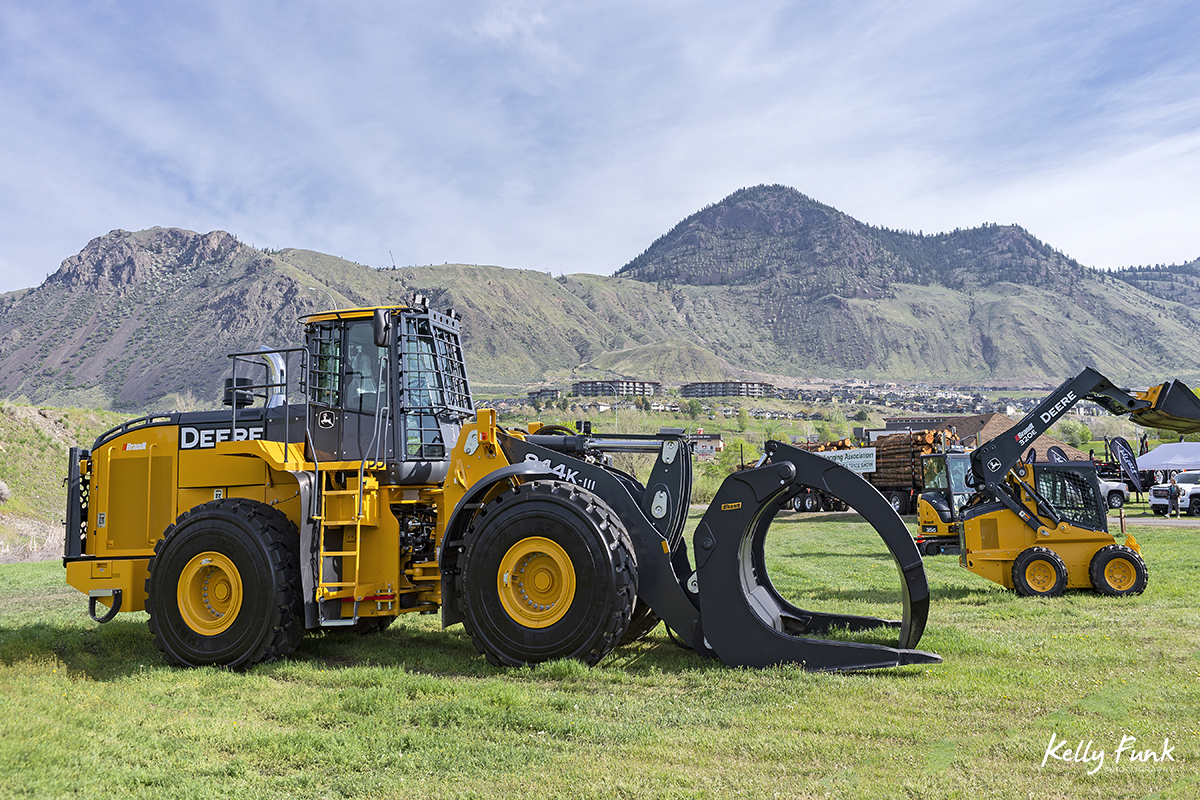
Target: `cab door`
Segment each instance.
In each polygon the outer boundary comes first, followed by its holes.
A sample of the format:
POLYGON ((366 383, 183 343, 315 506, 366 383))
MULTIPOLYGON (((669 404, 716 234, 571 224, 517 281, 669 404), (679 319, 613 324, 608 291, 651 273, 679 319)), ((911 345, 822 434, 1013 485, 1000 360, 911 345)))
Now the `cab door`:
POLYGON ((309 363, 308 386, 308 428, 318 460, 356 461, 368 456, 391 457, 393 450, 387 399, 390 383, 387 379, 387 349, 374 346, 371 319, 325 321, 313 324, 308 333, 309 363))

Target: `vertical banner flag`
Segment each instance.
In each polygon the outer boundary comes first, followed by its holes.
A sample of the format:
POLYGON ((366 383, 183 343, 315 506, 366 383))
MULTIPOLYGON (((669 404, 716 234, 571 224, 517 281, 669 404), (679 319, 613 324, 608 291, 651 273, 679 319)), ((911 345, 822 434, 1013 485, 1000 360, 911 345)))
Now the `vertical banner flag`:
POLYGON ((1138 471, 1135 457, 1131 448, 1127 441, 1121 437, 1114 437, 1110 443, 1112 451, 1123 471, 1129 478, 1133 485, 1136 492, 1141 493, 1143 490, 1138 471))

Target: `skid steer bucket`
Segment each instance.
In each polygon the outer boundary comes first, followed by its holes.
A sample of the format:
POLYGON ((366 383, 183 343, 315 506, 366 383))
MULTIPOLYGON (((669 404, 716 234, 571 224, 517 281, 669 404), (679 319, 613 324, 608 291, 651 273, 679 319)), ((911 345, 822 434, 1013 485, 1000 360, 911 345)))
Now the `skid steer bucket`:
POLYGON ((1144 393, 1138 393, 1138 397, 1151 403, 1151 407, 1131 413, 1131 420, 1141 426, 1169 430, 1186 434, 1200 431, 1200 398, 1188 387, 1180 381, 1175 380, 1152 388, 1144 393))
POLYGON ((767 457, 762 466, 731 475, 721 486, 694 534, 700 619, 692 644, 698 650, 709 650, 728 665, 758 667, 794 663, 815 671, 852 671, 916 664, 941 663, 938 655, 915 649, 926 624, 930 596, 921 558, 904 523, 879 492, 855 473, 822 457, 776 442, 767 442, 767 457), (785 601, 768 578, 763 545, 773 517, 801 485, 818 488, 849 504, 878 532, 900 571, 904 619, 896 620, 805 611, 785 601), (812 638, 835 629, 862 631, 883 627, 898 628, 897 646, 812 638))

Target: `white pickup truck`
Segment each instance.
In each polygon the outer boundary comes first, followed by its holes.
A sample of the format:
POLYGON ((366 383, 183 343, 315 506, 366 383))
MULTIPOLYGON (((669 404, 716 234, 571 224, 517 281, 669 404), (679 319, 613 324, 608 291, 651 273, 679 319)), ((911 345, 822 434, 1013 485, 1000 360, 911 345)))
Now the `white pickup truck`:
MULTIPOLYGON (((1175 475, 1175 480, 1181 491, 1179 499, 1179 508, 1181 512, 1194 516, 1200 516, 1200 470, 1181 472, 1175 475)), ((1149 490, 1149 504, 1152 512, 1159 515, 1167 515, 1169 508, 1169 482, 1155 485, 1149 490)))
POLYGON ((1100 479, 1099 481, 1100 495, 1104 500, 1108 508, 1113 509, 1119 509, 1128 502, 1130 493, 1129 489, 1125 483, 1118 481, 1111 481, 1100 479))

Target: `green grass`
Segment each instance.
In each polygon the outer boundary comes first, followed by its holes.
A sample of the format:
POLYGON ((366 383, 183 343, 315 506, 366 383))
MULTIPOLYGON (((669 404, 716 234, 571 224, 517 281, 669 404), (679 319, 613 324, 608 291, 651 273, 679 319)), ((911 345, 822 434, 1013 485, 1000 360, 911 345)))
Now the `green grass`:
MULTIPOLYGON (((941 665, 855 674, 810 674, 796 668, 730 669, 673 646, 660 627, 640 644, 617 651, 594 669, 563 661, 515 671, 492 668, 458 628, 442 632, 435 617, 408 617, 377 636, 313 635, 288 660, 239 673, 216 669, 180 670, 164 666, 139 612, 100 627, 87 619, 84 598, 65 586, 58 562, 0 565, 0 797, 116 796, 173 798, 634 797, 1192 798, 1200 794, 1200 633, 1195 575, 1200 574, 1200 527, 1133 526, 1149 564, 1151 584, 1141 597, 1114 599, 1078 591, 1050 601, 1020 598, 959 568, 954 557, 925 559, 934 601, 922 646, 946 659, 941 665), (1041 761, 1051 735, 1107 750, 1105 768, 1089 777, 1090 764, 1041 761), (1111 763, 1121 735, 1137 736, 1137 748, 1158 748, 1169 737, 1176 761, 1161 764, 1111 763)), ((768 542, 769 568, 780 589, 808 608, 889 615, 899 608, 897 577, 873 533, 853 515, 782 514, 768 542)))

